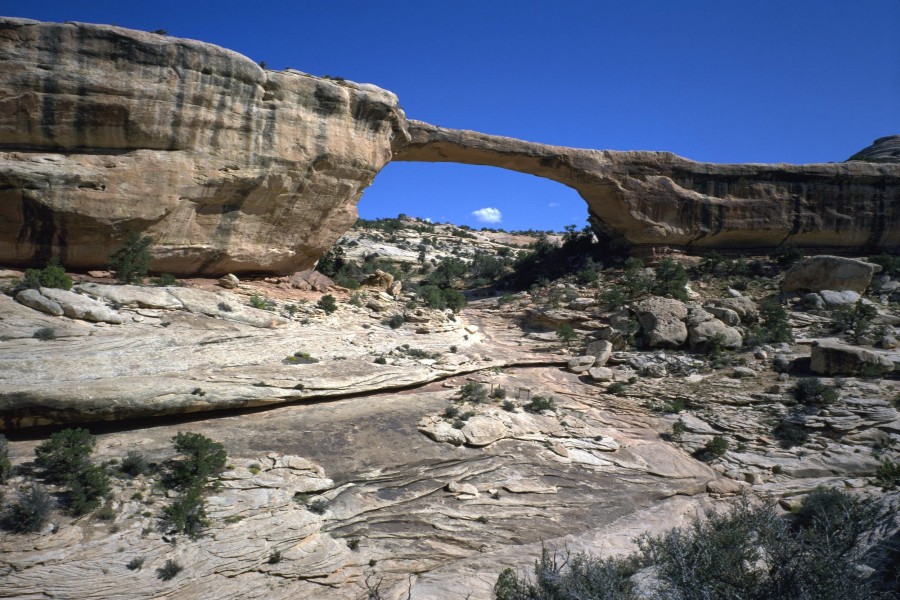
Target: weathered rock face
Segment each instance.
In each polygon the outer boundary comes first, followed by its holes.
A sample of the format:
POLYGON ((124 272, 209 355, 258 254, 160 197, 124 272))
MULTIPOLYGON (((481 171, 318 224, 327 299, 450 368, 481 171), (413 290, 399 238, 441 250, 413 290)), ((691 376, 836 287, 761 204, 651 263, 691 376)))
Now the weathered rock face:
POLYGON ((356 204, 362 191, 390 158, 390 137, 404 134, 405 119, 393 94, 373 86, 319 79, 296 71, 268 72, 243 55, 208 44, 113 27, 74 23, 58 24, 0 18, 0 220, 0 262, 19 265, 42 263, 55 254, 71 269, 102 267, 130 230, 154 237, 152 269, 180 274, 262 272, 289 273, 309 267, 357 219, 356 204))
POLYGON ((855 162, 802 165, 724 164, 698 163, 666 152, 617 152, 566 148, 532 143, 469 131, 450 130, 410 120, 409 129, 412 141, 395 139, 394 161, 455 162, 496 166, 552 179, 575 189, 587 202, 595 228, 608 237, 638 247, 670 246, 686 249, 770 248, 785 244, 826 249, 857 250, 900 246, 900 164, 855 162))
POLYGON ((848 159, 848 161, 857 161, 887 163, 900 163, 900 135, 893 135, 880 138, 875 140, 872 145, 865 148, 848 159))
POLYGON ((370 85, 321 79, 295 71, 268 72, 241 55, 212 45, 109 26, 46 23, 6 18, 0 21, 0 263, 37 266, 56 254, 71 269, 102 268, 130 231, 153 237, 153 270, 178 274, 289 273, 309 268, 356 219, 356 202, 387 161, 444 161, 496 166, 549 178, 576 189, 588 204, 595 228, 606 237, 640 249, 771 248, 784 244, 847 251, 900 247, 900 163, 893 161, 895 138, 884 138, 846 163, 807 165, 722 165, 694 162, 665 152, 617 152, 563 148, 406 121, 394 94, 370 85))
POLYGON ((882 270, 880 265, 850 258, 822 255, 802 259, 785 273, 782 285, 782 290, 788 292, 804 291, 817 292, 824 290, 851 291, 861 293, 865 291, 875 273, 882 270))

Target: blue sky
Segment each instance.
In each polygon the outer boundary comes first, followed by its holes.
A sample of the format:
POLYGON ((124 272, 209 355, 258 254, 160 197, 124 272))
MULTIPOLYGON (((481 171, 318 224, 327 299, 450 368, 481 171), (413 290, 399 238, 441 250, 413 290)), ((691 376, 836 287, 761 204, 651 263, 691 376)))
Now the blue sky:
MULTIPOLYGON (((558 145, 617 150, 666 150, 697 160, 720 162, 839 162, 879 137, 900 132, 900 0, 658 0, 578 1, 482 0, 428 1, 355 0, 203 2, 156 0, 151 2, 3 0, 0 13, 43 20, 111 23, 143 30, 166 29, 171 35, 198 39, 228 47, 276 69, 288 67, 380 85, 397 93, 409 117, 448 127, 468 129, 558 145)), ((560 229, 567 223, 584 224, 586 206, 573 190, 547 180, 493 168, 461 165, 394 163, 386 167, 363 196, 359 213, 368 218, 404 213, 481 227, 473 211, 492 207, 501 213, 500 227, 511 229, 560 229)))

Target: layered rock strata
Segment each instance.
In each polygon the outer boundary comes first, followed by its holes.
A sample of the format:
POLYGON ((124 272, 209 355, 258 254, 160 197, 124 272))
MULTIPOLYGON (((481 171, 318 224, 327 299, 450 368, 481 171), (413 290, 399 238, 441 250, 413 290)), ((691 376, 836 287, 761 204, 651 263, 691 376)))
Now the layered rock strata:
POLYGON ((374 86, 317 78, 293 70, 268 72, 243 55, 209 44, 120 28, 76 23, 59 24, 0 18, 0 261, 11 265, 41 264, 54 255, 70 268, 83 269, 105 265, 110 252, 121 246, 128 231, 153 237, 153 269, 161 272, 218 274, 250 272, 289 273, 309 268, 357 218, 356 204, 364 188, 391 158, 390 139, 404 133, 404 119, 395 95, 374 86))
POLYGON ((846 251, 859 251, 900 246, 900 164, 865 162, 865 157, 850 162, 801 165, 777 164, 719 164, 696 162, 665 152, 619 152, 566 148, 467 131, 447 129, 415 121, 408 122, 411 141, 395 139, 394 161, 453 162, 501 167, 555 180, 576 190, 588 204, 592 222, 603 236, 627 245, 651 248, 665 246, 683 249, 762 249, 788 245, 846 251))
POLYGON ((848 162, 808 165, 713 164, 696 162, 665 152, 618 152, 564 148, 407 121, 394 94, 371 85, 315 77, 293 70, 270 72, 237 53, 209 44, 109 26, 0 18, 0 257, 0 262, 22 266, 41 265, 54 255, 71 269, 100 268, 131 231, 153 237, 153 270, 178 274, 289 273, 307 269, 356 221, 356 201, 389 160, 463 163, 495 166, 549 178, 575 189, 586 200, 594 227, 605 237, 637 250, 768 249, 786 244, 833 251, 867 251, 900 246, 900 164, 892 160, 895 137, 883 138, 848 162))

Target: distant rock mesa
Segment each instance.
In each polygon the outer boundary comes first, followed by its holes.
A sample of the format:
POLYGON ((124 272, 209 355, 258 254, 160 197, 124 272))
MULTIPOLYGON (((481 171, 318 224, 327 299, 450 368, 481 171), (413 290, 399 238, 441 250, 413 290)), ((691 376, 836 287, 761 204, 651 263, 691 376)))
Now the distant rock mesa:
POLYGON ((182 275, 286 274, 307 269, 353 224, 360 195, 389 160, 491 165, 548 178, 573 188, 586 200, 595 229, 610 241, 636 250, 769 249, 788 244, 836 252, 861 252, 900 246, 900 167, 897 136, 882 138, 847 162, 809 165, 725 165, 695 162, 664 152, 619 152, 562 148, 473 132, 445 129, 406 119, 394 94, 374 86, 314 77, 294 70, 270 72, 237 53, 209 44, 109 26, 0 18, 0 262, 9 265, 39 265, 56 255, 70 269, 102 268, 130 231, 154 238, 152 270, 182 275))

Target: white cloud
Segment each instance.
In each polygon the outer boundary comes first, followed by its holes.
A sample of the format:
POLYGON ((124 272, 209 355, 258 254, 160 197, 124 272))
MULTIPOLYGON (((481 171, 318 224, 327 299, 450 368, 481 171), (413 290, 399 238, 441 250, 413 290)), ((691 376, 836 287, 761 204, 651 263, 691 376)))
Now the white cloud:
POLYGON ((559 203, 553 202, 552 202, 548 204, 548 207, 553 208, 559 207, 559 203))
POLYGON ((498 209, 490 207, 486 207, 473 211, 471 214, 479 221, 485 223, 500 223, 502 219, 502 214, 498 209))

